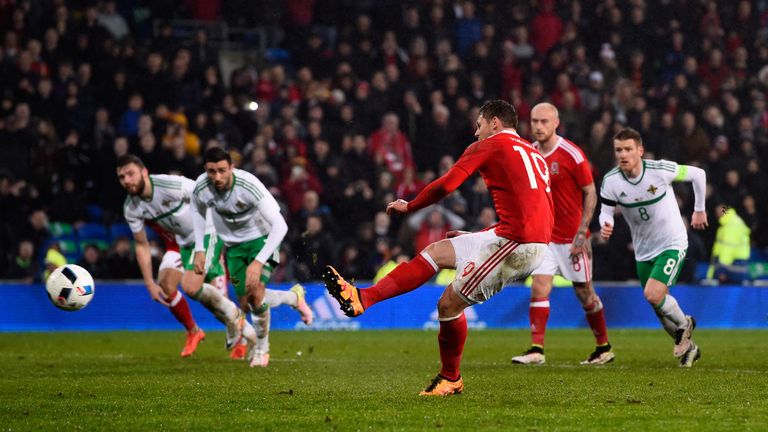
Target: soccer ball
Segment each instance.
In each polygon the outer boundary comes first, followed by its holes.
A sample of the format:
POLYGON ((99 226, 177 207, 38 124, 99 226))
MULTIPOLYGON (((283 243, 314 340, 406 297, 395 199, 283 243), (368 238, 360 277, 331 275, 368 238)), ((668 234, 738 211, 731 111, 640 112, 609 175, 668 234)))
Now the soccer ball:
POLYGON ((88 271, 81 267, 73 264, 67 264, 56 269, 51 273, 46 282, 46 288, 50 301, 57 307, 66 311, 75 311, 84 308, 92 300, 95 290, 95 285, 92 277, 88 271))

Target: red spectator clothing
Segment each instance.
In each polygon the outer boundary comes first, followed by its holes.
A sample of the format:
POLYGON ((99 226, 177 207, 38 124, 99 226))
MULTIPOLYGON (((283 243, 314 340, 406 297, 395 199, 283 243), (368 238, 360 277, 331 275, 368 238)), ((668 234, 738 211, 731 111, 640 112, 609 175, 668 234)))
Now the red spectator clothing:
POLYGON ((306 27, 312 25, 314 18, 314 13, 313 11, 316 0, 283 0, 283 9, 285 13, 285 23, 293 27, 306 27))
POLYGON ((724 64, 718 67, 713 67, 708 63, 704 63, 699 70, 699 75, 703 81, 707 83, 712 91, 712 95, 716 97, 720 95, 720 91, 722 84, 730 74, 730 68, 724 64))
POLYGON ((484 140, 476 142, 469 146, 453 167, 443 176, 429 184, 408 206, 408 211, 414 211, 434 203, 452 192, 475 172, 479 171, 491 195, 500 222, 493 227, 497 235, 522 243, 550 243, 554 222, 552 197, 550 191, 546 161, 532 145, 512 131, 504 130, 484 140))
POLYGON ((313 190, 322 196, 323 188, 321 182, 313 175, 307 172, 299 178, 289 178, 284 181, 280 187, 281 192, 284 196, 284 200, 292 214, 296 213, 302 208, 303 196, 306 191, 313 190))
POLYGON ((445 239, 446 235, 451 229, 450 224, 446 223, 438 227, 430 226, 429 222, 425 220, 417 231, 414 236, 414 251, 421 251, 432 243, 445 239))
POLYGON ((407 138, 402 132, 398 131, 392 134, 382 128, 374 132, 370 137, 368 150, 375 163, 384 165, 392 173, 396 180, 401 180, 402 174, 406 167, 413 167, 413 160, 411 146, 407 138))
POLYGON ((421 181, 417 179, 414 179, 413 182, 407 184, 403 182, 397 185, 395 192, 396 196, 406 200, 410 200, 417 196, 420 191, 424 188, 425 184, 421 181))
POLYGON ((254 91, 256 99, 271 102, 275 100, 278 94, 278 91, 275 85, 269 80, 259 78, 254 87, 254 91))
POLYGON ((517 67, 514 59, 502 59, 499 64, 499 70, 501 78, 501 98, 508 101, 511 99, 510 94, 513 89, 520 91, 522 90, 523 74, 523 70, 517 67))
POLYGON ((552 47, 558 43, 562 35, 564 25, 561 19, 546 6, 542 6, 542 11, 532 19, 530 32, 531 36, 530 40, 531 44, 538 53, 542 55, 546 55, 552 47))
MULTIPOLYGON (((593 178, 590 165, 581 149, 570 141, 558 136, 558 141, 554 148, 548 153, 543 155, 549 168, 550 183, 555 211, 552 238, 553 243, 564 244, 571 243, 581 223, 583 212, 583 187, 593 183, 593 178)), ((540 143, 534 142, 535 147, 540 149, 540 143)))
POLYGON ((221 0, 186 0, 185 3, 191 14, 192 19, 211 22, 219 19, 221 7, 221 0))
POLYGON ((574 106, 576 110, 581 110, 582 106, 579 89, 575 85, 571 85, 567 90, 563 91, 556 88, 552 90, 550 95, 551 103, 556 106, 561 107, 564 105, 565 94, 569 92, 573 95, 574 101, 574 106))
POLYGON ((172 233, 162 228, 160 225, 153 221, 145 220, 145 225, 153 229, 158 235, 162 239, 165 246, 166 252, 171 251, 179 252, 179 247, 176 241, 175 234, 172 233))

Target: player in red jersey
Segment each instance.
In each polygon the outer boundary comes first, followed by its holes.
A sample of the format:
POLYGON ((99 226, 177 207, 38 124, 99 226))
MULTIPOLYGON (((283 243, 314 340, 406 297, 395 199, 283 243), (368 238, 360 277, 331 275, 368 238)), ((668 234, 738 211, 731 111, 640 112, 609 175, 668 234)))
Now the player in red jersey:
POLYGON ((591 283, 592 269, 592 255, 588 228, 596 206, 597 197, 589 163, 579 147, 555 133, 559 123, 558 109, 550 103, 540 103, 531 110, 531 129, 536 140, 534 144, 544 156, 549 169, 555 212, 555 223, 550 244, 541 265, 534 271, 529 314, 531 333, 531 348, 522 355, 511 358, 513 363, 526 364, 545 364, 544 337, 550 310, 549 295, 552 289, 554 275, 561 275, 572 282, 577 297, 581 303, 596 340, 596 350, 580 364, 604 364, 613 360, 615 356, 609 343, 603 306, 591 283))
POLYGON ((430 244, 411 261, 402 263, 372 287, 361 290, 344 280, 333 267, 328 266, 323 276, 328 291, 339 303, 343 312, 350 317, 358 316, 376 303, 411 291, 430 280, 440 268, 458 269, 456 278, 444 291, 437 305, 440 324, 438 339, 442 367, 438 375, 420 395, 442 396, 461 393, 464 387, 459 367, 467 332, 467 322, 463 311, 468 306, 486 301, 501 290, 506 283, 527 278, 540 263, 550 241, 554 221, 547 166, 540 152, 516 133, 517 115, 513 105, 496 99, 481 106, 475 135, 480 140, 470 145, 448 173, 426 186, 411 202, 399 199, 388 204, 387 213, 409 213, 435 203, 455 190, 475 172, 479 172, 488 187, 500 222, 486 230, 476 233, 453 232, 446 239, 430 244))

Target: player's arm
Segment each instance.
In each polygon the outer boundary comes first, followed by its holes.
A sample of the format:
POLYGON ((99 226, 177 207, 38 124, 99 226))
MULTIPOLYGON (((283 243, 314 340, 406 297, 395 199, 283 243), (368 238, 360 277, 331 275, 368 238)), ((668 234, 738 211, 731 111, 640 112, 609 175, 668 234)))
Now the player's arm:
POLYGON ((145 285, 153 300, 167 306, 169 305, 163 293, 162 289, 155 281, 153 277, 152 260, 150 246, 145 231, 143 230, 133 233, 135 244, 135 254, 145 285))
POLYGON ((597 196, 596 189, 593 182, 581 187, 583 198, 583 210, 582 219, 573 240, 570 252, 573 256, 588 252, 586 244, 587 237, 586 235, 596 207, 597 201, 597 196))
POLYGON ((481 148, 482 141, 478 141, 469 146, 464 153, 459 159, 443 176, 432 182, 428 185, 410 202, 399 199, 388 204, 386 210, 387 214, 413 212, 437 202, 455 190, 475 172, 489 156, 490 152, 485 150, 486 147, 481 148))
POLYGON ((254 259, 263 264, 273 255, 287 234, 288 228, 284 218, 280 212, 279 206, 274 198, 268 196, 259 201, 257 209, 265 220, 271 225, 271 228, 264 245, 262 249, 254 259))
POLYGON ((707 217, 705 209, 706 181, 706 172, 702 169, 694 166, 684 165, 678 165, 677 174, 673 181, 678 181, 691 182, 693 187, 694 195, 694 211, 691 218, 691 226, 695 229, 705 229, 708 225, 707 217))
POLYGON ((205 270, 205 245, 204 241, 206 228, 206 218, 207 206, 202 202, 200 200, 198 194, 193 194, 191 201, 195 243, 194 254, 194 271, 198 274, 203 274, 205 270))
POLYGON ((601 237, 606 240, 612 235, 614 223, 614 217, 616 202, 605 197, 601 196, 601 211, 599 217, 599 223, 601 227, 601 237))
POLYGON ((280 212, 279 206, 274 198, 270 195, 267 195, 257 203, 256 209, 271 227, 270 231, 262 248, 254 259, 248 266, 246 270, 246 288, 248 292, 248 297, 255 295, 257 291, 263 290, 263 285, 261 282, 261 276, 264 264, 272 257, 287 233, 288 229, 286 222, 280 212))

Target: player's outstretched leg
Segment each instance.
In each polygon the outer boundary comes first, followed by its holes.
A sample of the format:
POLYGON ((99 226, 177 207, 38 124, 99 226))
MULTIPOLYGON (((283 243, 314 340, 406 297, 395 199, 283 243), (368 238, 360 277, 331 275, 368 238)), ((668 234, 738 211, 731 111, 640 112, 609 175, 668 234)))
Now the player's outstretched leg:
POLYGON ((333 267, 327 266, 323 276, 328 291, 340 304, 342 311, 348 316, 353 317, 359 315, 376 303, 412 291, 430 280, 440 268, 427 251, 431 248, 440 248, 441 241, 431 245, 410 261, 400 264, 377 283, 367 289, 358 289, 353 285, 345 281, 333 267))
POLYGON ((358 288, 344 279, 333 266, 326 266, 325 270, 322 276, 326 288, 331 296, 338 302, 342 311, 349 317, 355 317, 360 315, 364 312, 364 308, 360 300, 359 292, 358 288))
POLYGON ((301 284, 296 284, 286 291, 270 289, 265 289, 265 293, 263 302, 267 304, 272 308, 285 304, 288 305, 299 313, 303 322, 309 327, 313 321, 313 312, 305 300, 306 290, 301 284))

